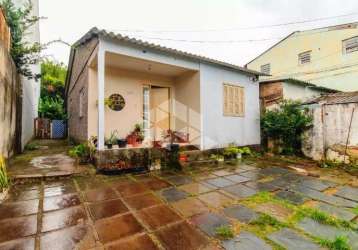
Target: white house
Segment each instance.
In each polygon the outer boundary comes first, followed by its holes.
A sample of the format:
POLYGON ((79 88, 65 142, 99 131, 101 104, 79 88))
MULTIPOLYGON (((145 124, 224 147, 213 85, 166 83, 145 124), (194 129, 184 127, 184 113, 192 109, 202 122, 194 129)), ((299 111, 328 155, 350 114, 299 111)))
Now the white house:
MULTIPOLYGON (((22 89, 22 135, 21 143, 23 148, 34 136, 34 120, 38 115, 38 106, 40 94, 40 81, 36 81, 33 79, 30 80, 24 77, 21 77, 22 89)), ((39 24, 38 22, 31 27, 25 39, 30 43, 40 42, 40 35, 39 24)), ((39 16, 39 0, 31 0, 32 6, 33 6, 32 13, 33 16, 39 16)), ((18 7, 23 7, 29 0, 14 0, 14 4, 18 7)), ((40 64, 37 64, 30 67, 33 73, 38 74, 41 70, 40 64)))
POLYGON ((105 150, 105 137, 109 137, 114 130, 120 138, 126 139, 133 129, 135 124, 139 124, 143 126, 145 137, 143 143, 131 147, 146 147, 154 141, 160 141, 167 130, 176 131, 186 135, 187 142, 201 149, 208 149, 226 146, 231 143, 235 143, 239 145, 260 145, 260 120, 259 87, 258 77, 261 73, 231 64, 184 52, 98 29, 94 27, 78 41, 72 48, 69 63, 69 72, 66 82, 66 101, 69 118, 69 136, 78 141, 88 140, 92 136, 98 136, 98 150, 105 150))

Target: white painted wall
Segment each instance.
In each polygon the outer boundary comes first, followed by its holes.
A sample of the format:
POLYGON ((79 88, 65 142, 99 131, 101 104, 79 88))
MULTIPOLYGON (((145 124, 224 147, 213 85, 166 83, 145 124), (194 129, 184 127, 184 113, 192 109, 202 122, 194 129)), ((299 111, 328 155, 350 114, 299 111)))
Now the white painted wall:
POLYGON ((285 99, 289 99, 294 100, 304 101, 315 96, 319 96, 321 93, 325 93, 325 92, 312 89, 313 88, 306 87, 298 84, 283 82, 283 95, 285 99))
POLYGON ((230 143, 235 143, 239 145, 251 145, 260 144, 260 118, 259 95, 259 83, 251 81, 249 76, 242 73, 218 66, 201 63, 200 68, 200 80, 202 120, 202 149, 207 149, 227 146, 230 143), (228 117, 223 115, 223 83, 228 83, 240 86, 245 88, 245 117, 228 117))
MULTIPOLYGON (((23 90, 22 121, 22 148, 33 138, 34 134, 34 118, 38 117, 38 105, 40 94, 40 81, 31 80, 21 77, 21 81, 23 86, 23 90)), ((29 29, 29 33, 26 37, 26 39, 29 43, 40 42, 39 22, 29 29)), ((31 0, 33 7, 33 15, 38 17, 39 13, 39 0, 31 0)), ((33 73, 37 74, 41 72, 40 64, 35 65, 31 65, 31 69, 33 73)), ((18 7, 22 7, 28 0, 14 0, 15 5, 18 7)))

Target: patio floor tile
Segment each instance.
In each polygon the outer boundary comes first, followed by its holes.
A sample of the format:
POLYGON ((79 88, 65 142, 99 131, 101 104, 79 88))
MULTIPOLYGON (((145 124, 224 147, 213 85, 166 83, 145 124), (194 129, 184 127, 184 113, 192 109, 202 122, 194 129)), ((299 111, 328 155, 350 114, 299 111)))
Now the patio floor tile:
POLYGON ((191 183, 193 182, 192 178, 186 176, 176 175, 174 176, 173 176, 166 178, 168 181, 177 186, 178 186, 191 183))
POLYGON ((138 217, 145 223, 153 230, 155 230, 161 227, 174 222, 182 220, 181 219, 181 217, 177 214, 169 207, 165 205, 160 205, 153 207, 144 209, 138 212, 138 217))
POLYGON ((163 228, 154 234, 159 238, 160 242, 164 245, 165 249, 172 250, 195 250, 200 249, 209 243, 207 239, 196 229, 186 222, 182 222, 165 228, 163 228))
POLYGON ((289 250, 299 250, 304 249, 317 250, 322 249, 318 245, 314 243, 309 239, 307 237, 303 236, 292 230, 287 228, 285 228, 281 230, 273 233, 268 236, 268 238, 277 244, 282 246, 289 250))
POLYGON ((44 196, 46 197, 62 195, 74 193, 76 193, 76 189, 74 185, 72 184, 61 184, 63 185, 55 186, 45 187, 44 190, 44 196))
POLYGON ((25 238, 8 242, 2 243, 0 245, 0 249, 3 250, 34 250, 35 248, 35 238, 31 237, 32 238, 25 238))
POLYGON ((76 178, 76 181, 80 189, 80 190, 84 191, 86 190, 95 189, 101 187, 105 185, 105 183, 97 178, 91 177, 79 177, 81 178, 76 178))
POLYGON ((190 184, 184 185, 179 188, 182 190, 183 190, 188 193, 192 195, 196 195, 208 192, 216 189, 216 188, 212 186, 199 183, 192 183, 190 184))
POLYGON ((89 206, 90 212, 94 220, 97 220, 108 217, 111 217, 115 215, 124 213, 128 211, 128 209, 121 200, 117 199, 118 200, 112 200, 91 204, 89 206))
POLYGON ((199 173, 194 176, 195 179, 199 181, 205 180, 207 179, 216 178, 217 176, 210 173, 204 172, 203 173, 199 173))
POLYGON ((243 176, 237 175, 227 175, 229 176, 225 176, 225 178, 235 183, 235 184, 240 183, 246 182, 250 180, 249 178, 243 176))
POLYGON ((50 232, 42 235, 40 239, 40 243, 41 249, 61 250, 76 249, 92 249, 95 245, 95 240, 94 235, 92 230, 89 226, 85 225, 79 225, 72 227, 63 229, 56 231, 50 232))
POLYGON ((338 184, 329 181, 323 180, 321 180, 317 178, 306 178, 303 180, 299 181, 297 185, 301 185, 318 191, 322 191, 328 188, 334 187, 338 185, 338 184))
POLYGON ((217 178, 205 180, 207 181, 203 182, 213 186, 220 188, 228 186, 234 185, 235 183, 223 177, 219 177, 217 178))
POLYGON ((120 184, 116 184, 116 190, 124 197, 134 196, 135 195, 147 192, 149 192, 149 189, 142 183, 136 183, 132 182, 134 183, 120 184))
POLYGON ((256 209, 259 212, 267 214, 275 218, 280 221, 285 221, 289 216, 293 214, 293 212, 292 210, 282 206, 276 203, 268 202, 266 203, 264 203, 257 206, 256 209))
POLYGON ((232 175, 232 172, 231 172, 227 170, 222 169, 224 170, 218 170, 211 173, 217 176, 221 176, 220 177, 228 175, 232 175))
POLYGON ((4 220, 0 221, 0 243, 3 242, 12 240, 28 236, 33 235, 36 233, 37 229, 37 215, 32 215, 30 216, 23 217, 17 218, 4 220))
POLYGON ((253 189, 258 192, 264 192, 262 191, 271 192, 279 189, 276 187, 269 183, 261 182, 256 182, 250 181, 243 184, 253 189))
POLYGON ((166 201, 171 202, 180 201, 178 200, 185 199, 189 195, 185 192, 178 189, 174 187, 171 188, 165 189, 164 189, 159 192, 159 193, 166 201))
POLYGON ((223 189, 224 191, 229 193, 235 196, 240 199, 246 198, 250 196, 255 195, 257 192, 257 190, 255 190, 246 186, 242 184, 238 184, 236 185, 227 187, 223 189))
POLYGON ((249 223, 255 220, 259 217, 259 214, 247 207, 242 205, 235 205, 225 208, 223 211, 226 216, 231 218, 239 220, 241 222, 245 223, 249 223))
POLYGON ((4 202, 23 201, 37 199, 39 199, 41 194, 41 189, 42 189, 41 185, 34 184, 36 185, 17 185, 12 187, 9 192, 8 196, 9 198, 4 202))
POLYGON ((225 249, 228 250, 233 250, 237 249, 244 250, 270 250, 273 248, 268 244, 264 241, 264 240, 249 232, 243 231, 240 234, 233 239, 224 241, 222 244, 225 249))
POLYGON ((27 215, 34 214, 38 212, 39 201, 40 200, 36 199, 35 200, 21 201, 17 202, 5 203, 0 204, 0 220, 4 219, 17 217, 27 215))
POLYGON ((102 243, 109 243, 107 242, 118 240, 124 237, 130 236, 142 232, 144 229, 140 224, 135 218, 132 214, 125 214, 118 217, 114 217, 109 219, 98 220, 95 224, 95 227, 98 234, 99 238, 102 243))
POLYGON ((132 238, 122 240, 113 244, 111 244, 107 246, 106 247, 107 250, 119 250, 123 249, 130 250, 155 250, 159 249, 154 243, 150 237, 146 234, 142 234, 144 235, 139 235, 132 238))
POLYGON ((61 209, 79 205, 81 203, 79 198, 77 194, 70 194, 66 195, 56 196, 49 197, 45 197, 43 204, 43 210, 46 211, 61 209))
POLYGON ((212 192, 200 195, 198 197, 200 200, 208 204, 213 207, 218 208, 230 203, 231 201, 232 203, 232 199, 225 195, 219 192, 215 191, 213 192, 212 192))
POLYGON ((139 210, 144 208, 152 206, 161 204, 162 202, 161 200, 151 193, 144 193, 146 194, 141 194, 136 196, 132 196, 130 197, 124 198, 125 202, 133 209, 139 210))
POLYGON ((166 188, 170 187, 171 185, 167 182, 156 177, 152 176, 146 176, 144 177, 137 177, 137 180, 145 185, 150 189, 154 191, 157 191, 166 188))
POLYGON ((346 209, 337 207, 335 206, 320 202, 319 201, 317 208, 322 211, 335 217, 343 220, 350 221, 354 219, 354 218, 358 216, 354 213, 346 209))
POLYGON ((106 187, 108 188, 103 188, 90 190, 86 191, 84 195, 85 196, 85 200, 89 202, 94 202, 108 200, 114 199, 118 199, 119 197, 112 188, 106 187))
POLYGON ((192 197, 189 198, 185 199, 184 199, 174 203, 172 203, 172 206, 181 214, 185 217, 191 217, 191 216, 207 212, 209 212, 209 209, 201 201, 196 198, 192 197))
POLYGON ((76 206, 78 207, 73 207, 66 209, 59 210, 51 212, 44 213, 42 219, 42 232, 46 232, 76 225, 85 222, 87 218, 84 208, 80 206, 76 206))
POLYGON ((338 196, 355 201, 358 201, 358 188, 348 186, 344 186, 339 188, 335 195, 338 196))
POLYGON ((238 174, 245 177, 246 177, 254 181, 257 180, 258 180, 264 177, 266 175, 261 174, 259 170, 249 170, 251 171, 248 171, 244 172, 238 174))
POLYGON ((300 194, 288 191, 280 191, 276 193, 275 196, 281 199, 282 199, 286 200, 296 205, 300 205, 304 203, 304 202, 308 200, 308 199, 301 195, 300 194))
POLYGON ((229 224, 231 223, 227 219, 220 215, 212 213, 207 213, 195 216, 191 219, 192 223, 197 226, 203 231, 210 236, 215 237, 216 235, 216 230, 218 227, 231 225, 229 224))

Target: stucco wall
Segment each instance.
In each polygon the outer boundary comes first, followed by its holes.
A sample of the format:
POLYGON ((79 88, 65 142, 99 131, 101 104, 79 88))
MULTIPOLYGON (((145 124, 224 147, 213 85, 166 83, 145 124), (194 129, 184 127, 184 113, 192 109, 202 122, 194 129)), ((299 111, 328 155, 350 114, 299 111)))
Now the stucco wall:
POLYGON ((320 105, 311 105, 310 107, 313 115, 314 125, 310 130, 306 132, 303 143, 303 151, 305 155, 316 160, 320 160, 324 159, 327 150, 336 146, 341 146, 345 147, 348 138, 348 146, 358 147, 358 104, 354 104, 320 105), (352 123, 351 130, 348 136, 349 127, 352 115, 353 108, 355 108, 352 123))
MULTIPOLYGON (((124 108, 120 111, 114 111, 107 107, 105 107, 105 135, 109 136, 111 132, 117 130, 119 136, 124 138, 134 129, 134 125, 138 123, 141 124, 143 117, 143 86, 151 84, 153 85, 171 87, 171 93, 173 98, 175 95, 175 90, 173 87, 174 79, 157 75, 136 72, 106 67, 105 78, 105 98, 108 98, 112 94, 117 93, 122 95, 126 103, 124 108)), ((90 68, 90 85, 88 107, 89 112, 88 117, 88 136, 97 135, 98 133, 98 112, 97 103, 98 97, 97 74, 97 70, 90 68)))
POLYGON ((203 136, 202 141, 203 149, 207 149, 225 146, 230 143, 235 143, 239 145, 251 145, 260 144, 260 118, 259 95, 259 83, 251 81, 249 76, 227 69, 217 66, 201 63, 200 80, 202 120, 202 126, 203 136), (245 91, 245 117, 227 117, 223 115, 223 83, 228 83, 244 87, 245 91))
POLYGON ((283 95, 285 99, 288 99, 300 101, 304 101, 315 96, 319 96, 322 93, 326 93, 321 91, 315 90, 311 88, 297 84, 284 82, 283 85, 283 95))
POLYGON ((2 41, 0 41, 0 154, 7 158, 13 155, 19 139, 18 129, 16 120, 17 121, 19 114, 19 109, 21 112, 21 100, 19 99, 21 95, 20 80, 17 74, 16 68, 7 50, 3 47, 2 41))
POLYGON ((311 82, 318 85, 344 91, 353 91, 358 90, 357 78, 358 76, 358 66, 356 63, 358 59, 358 52, 347 54, 343 54, 342 41, 358 35, 358 27, 355 26, 348 28, 328 28, 297 33, 284 40, 256 59, 252 62, 248 64, 248 68, 260 71, 261 65, 271 63, 271 75, 278 77, 293 77, 302 80, 311 82), (298 54, 311 50, 311 62, 304 65, 298 64, 298 54))

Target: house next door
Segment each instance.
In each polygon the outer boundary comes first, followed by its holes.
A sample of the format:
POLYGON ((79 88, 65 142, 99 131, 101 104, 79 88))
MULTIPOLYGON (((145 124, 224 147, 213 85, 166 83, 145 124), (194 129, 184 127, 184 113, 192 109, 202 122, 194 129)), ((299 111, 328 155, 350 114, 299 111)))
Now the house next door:
POLYGON ((150 120, 152 135, 153 140, 159 141, 163 139, 163 133, 170 129, 170 93, 169 88, 163 87, 151 86, 150 91, 150 120))

